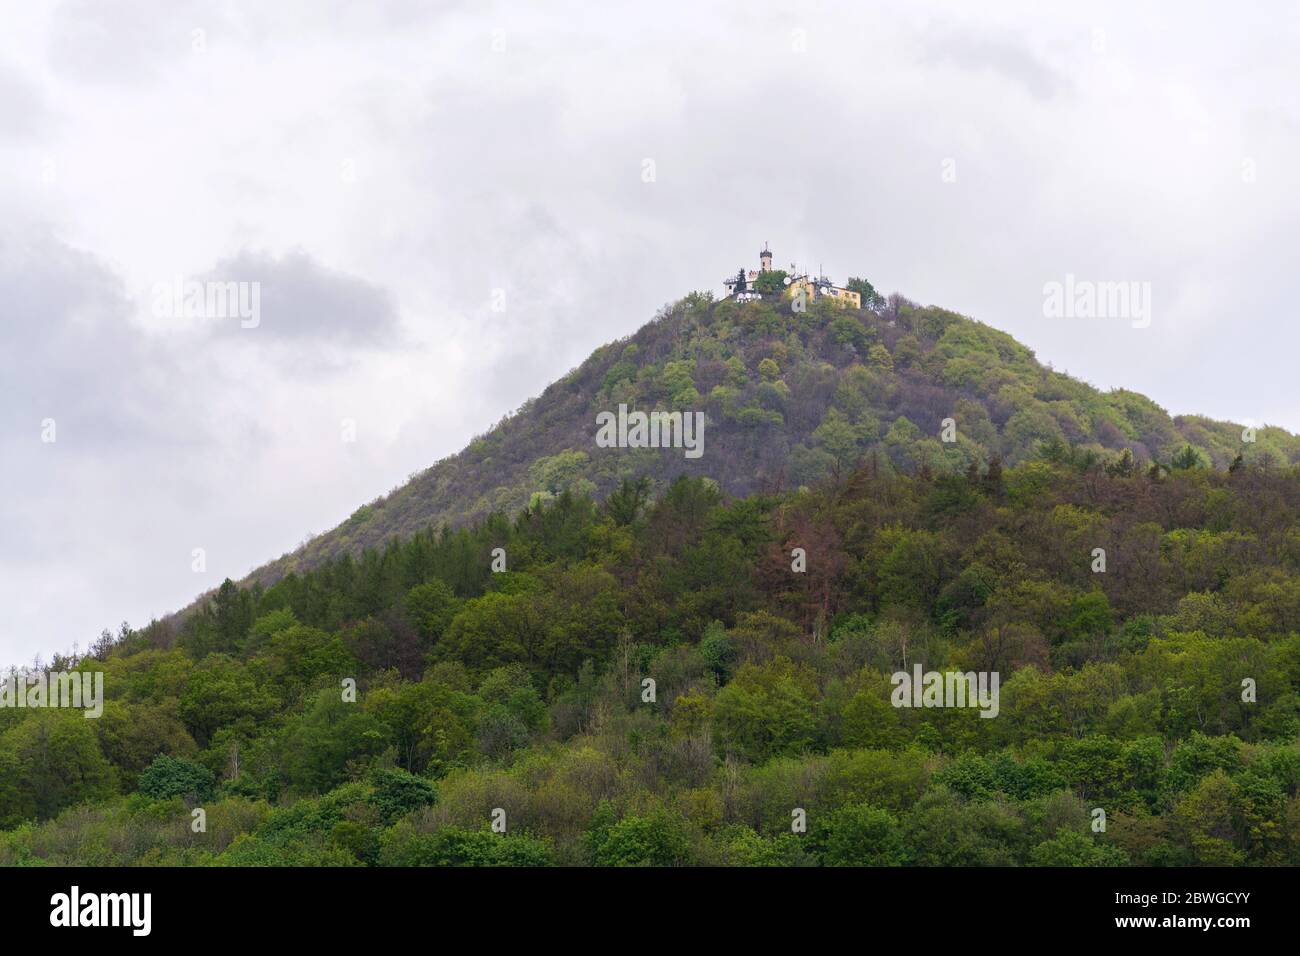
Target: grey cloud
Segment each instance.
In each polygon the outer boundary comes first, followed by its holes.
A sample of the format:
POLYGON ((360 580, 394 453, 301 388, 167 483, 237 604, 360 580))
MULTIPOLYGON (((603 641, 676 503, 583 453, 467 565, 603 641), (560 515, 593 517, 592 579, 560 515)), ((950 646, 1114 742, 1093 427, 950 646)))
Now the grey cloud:
POLYGON ((53 12, 48 57, 50 65, 65 76, 84 82, 138 83, 154 80, 163 75, 176 60, 193 53, 193 30, 213 31, 227 23, 226 15, 219 5, 196 0, 171 0, 164 4, 151 0, 120 0, 111 4, 100 3, 95 0, 65 0, 53 12))
POLYGON ((1019 39, 977 28, 937 27, 931 25, 924 33, 917 36, 916 41, 925 61, 932 64, 949 64, 961 70, 975 72, 986 71, 1002 77, 1039 99, 1048 100, 1070 91, 1071 85, 1069 78, 1038 57, 1019 39))
POLYGON ((43 130, 49 121, 48 107, 39 89, 5 64, 0 61, 0 143, 14 143, 28 140, 43 130))
MULTIPOLYGON (((130 305, 119 279, 93 255, 74 249, 47 233, 20 238, 15 235, 0 236, 0 298, 6 315, 0 325, 0 376, 6 399, 0 416, 7 443, 31 444, 38 441, 41 421, 51 417, 62 434, 78 433, 81 448, 117 449, 125 443, 166 441, 175 399, 160 408, 162 396, 152 392, 141 372, 153 362, 155 349, 130 319, 130 305)), ((187 436, 193 426, 187 423, 182 430, 187 436)))
POLYGON ((400 324, 394 301, 386 290, 353 276, 323 266, 302 250, 278 256, 246 251, 217 264, 201 281, 259 283, 260 321, 256 328, 242 328, 239 321, 222 322, 211 327, 256 343, 262 336, 304 344, 333 344, 351 347, 383 348, 401 344, 400 324))
POLYGON ((213 52, 229 46, 269 47, 278 36, 329 36, 341 29, 353 36, 368 36, 413 30, 428 21, 448 16, 469 5, 458 0, 442 0, 434 5, 411 0, 382 0, 360 4, 342 0, 280 0, 274 3, 230 4, 204 0, 116 0, 112 4, 88 0, 64 0, 53 13, 48 58, 59 73, 82 82, 133 84, 156 82, 181 59, 194 53, 194 30, 203 31, 202 44, 213 52))
MULTIPOLYGON (((267 555, 290 540, 293 517, 284 500, 289 486, 252 494, 289 461, 309 471, 308 454, 321 455, 322 473, 333 461, 328 452, 337 448, 338 413, 317 407, 301 390, 289 404, 270 393, 326 340, 367 341, 376 327, 391 341, 395 318, 385 295, 367 284, 324 269, 303 252, 281 258, 238 256, 229 267, 268 283, 271 310, 256 363, 242 361, 237 340, 181 326, 151 333, 139 321, 150 305, 132 300, 112 266, 36 226, 9 224, 0 233, 0 488, 0 660, 21 660, 39 646, 48 652, 91 641, 100 628, 126 617, 137 623, 180 606, 216 581, 190 572, 191 548, 210 548, 213 575, 247 571, 230 556, 245 548, 267 555), (282 304, 305 314, 301 324, 271 322, 282 304), (56 442, 42 442, 42 421, 54 419, 56 442), (252 512, 260 531, 231 517, 252 512), (286 454, 285 437, 303 446, 286 454)), ((346 396, 351 383, 326 379, 302 386, 333 397, 346 396)), ((363 492, 351 489, 337 497, 360 499, 363 492)))

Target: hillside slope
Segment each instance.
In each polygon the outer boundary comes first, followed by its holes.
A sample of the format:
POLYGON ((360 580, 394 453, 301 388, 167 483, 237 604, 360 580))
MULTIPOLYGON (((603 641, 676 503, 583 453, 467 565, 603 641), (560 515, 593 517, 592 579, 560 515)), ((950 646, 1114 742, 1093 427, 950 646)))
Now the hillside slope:
POLYGON ((1099 468, 1078 458, 947 476, 907 475, 869 466, 806 491, 725 500, 707 480, 681 478, 651 502, 630 486, 597 503, 579 494, 441 535, 427 530, 354 560, 348 555, 264 589, 223 584, 212 603, 177 628, 159 622, 52 666, 102 674, 102 713, 92 721, 65 707, 0 708, 0 866, 1165 866, 1300 865, 1300 468, 1175 468, 1169 474, 1099 468), (896 694, 918 670, 978 681, 978 693, 942 700, 896 694), (490 569, 493 548, 510 554, 509 571, 490 569), (806 831, 792 829, 792 809, 805 812, 806 831), (190 828, 200 806, 207 828, 190 828))
POLYGON ((55 658, 49 670, 103 674, 98 720, 59 706, 0 707, 0 865, 302 866, 569 865, 1275 866, 1300 864, 1300 470, 1259 460, 1294 453, 1294 438, 1270 431, 1236 460, 1235 427, 1167 416, 1131 392, 1104 395, 1042 368, 1007 336, 942 311, 898 307, 896 315, 792 314, 690 300, 594 358, 504 425, 356 521, 352 536, 323 541, 344 553, 265 587, 225 583, 192 615, 106 636, 85 655, 55 658), (704 405, 713 421, 701 458, 582 447, 586 417, 604 403, 704 405), (974 697, 896 696, 918 671, 976 680, 974 697), (352 558, 359 533, 397 535, 434 501, 457 530, 423 529, 352 558), (699 468, 656 492, 634 479, 594 502, 603 483, 641 468, 655 478, 699 468), (515 516, 471 520, 480 483, 505 507, 541 499, 515 516), (786 483, 784 492, 726 496, 719 489, 786 483), (929 438, 943 416, 958 420, 958 442, 929 438), (1170 456, 1168 469, 1139 469, 1138 455, 1170 456), (994 453, 1007 462, 940 473, 994 453), (792 807, 806 811, 807 832, 792 831, 792 807), (192 810, 203 807, 208 829, 191 830, 192 810), (510 820, 507 834, 490 829, 498 809, 510 820))
POLYGON ((1279 428, 1260 429, 1255 444, 1243 444, 1241 426, 1194 416, 1173 417, 1146 397, 1124 389, 1105 393, 1039 363, 1032 352, 1005 333, 941 308, 920 307, 896 295, 880 310, 843 310, 823 300, 798 313, 788 303, 715 301, 709 293, 694 293, 669 306, 632 336, 597 349, 585 362, 454 456, 442 460, 397 490, 360 508, 343 524, 253 572, 246 581, 266 584, 344 553, 353 554, 431 525, 458 527, 496 511, 510 514, 569 489, 603 497, 625 478, 648 476, 660 486, 681 474, 710 477, 731 495, 811 484, 872 454, 902 469, 958 470, 999 457, 1010 466, 1051 446, 1070 445, 1108 457, 1130 449, 1138 465, 1169 462, 1189 444, 1204 463, 1225 469, 1240 452, 1248 463, 1267 457, 1280 463, 1300 461, 1300 440, 1279 428), (598 448, 596 415, 622 405, 641 410, 701 410, 707 415, 703 454, 692 460, 678 450, 598 448), (945 418, 955 422, 955 442, 940 441, 945 418))

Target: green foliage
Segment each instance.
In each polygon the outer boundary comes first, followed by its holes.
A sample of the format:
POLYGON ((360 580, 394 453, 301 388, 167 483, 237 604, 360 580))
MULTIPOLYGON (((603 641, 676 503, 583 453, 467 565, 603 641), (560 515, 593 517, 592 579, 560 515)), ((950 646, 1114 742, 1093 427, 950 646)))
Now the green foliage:
POLYGON ((833 407, 828 409, 821 423, 813 433, 813 438, 824 452, 830 455, 837 467, 844 468, 856 461, 861 440, 861 436, 858 429, 854 428, 839 410, 833 407))
POLYGON ((189 760, 171 757, 164 754, 155 759, 139 776, 137 788, 141 794, 154 799, 168 799, 178 795, 195 802, 210 800, 215 791, 215 776, 208 768, 189 760))
POLYGON ((1110 867, 1127 865, 1129 861, 1127 854, 1120 848, 1099 843, 1078 831, 1060 830, 1056 836, 1037 845, 1030 854, 1030 862, 1035 866, 1060 867, 1110 867))
POLYGON ((1176 470, 1187 470, 1203 466, 1201 455, 1192 445, 1188 444, 1183 446, 1171 460, 1170 467, 1176 470))
POLYGON ((855 353, 860 353, 866 349, 873 336, 873 331, 851 315, 835 315, 830 324, 832 338, 838 345, 855 353))
MULTIPOLYGON (((647 478, 657 493, 690 466, 680 455, 595 449, 589 443, 595 414, 626 404, 632 409, 708 410, 708 472, 731 495, 782 482, 813 485, 834 470, 813 433, 835 406, 858 431, 859 451, 881 438, 879 424, 906 420, 915 430, 894 428, 876 451, 882 467, 962 472, 971 460, 1019 465, 1035 457, 1037 447, 1050 442, 1130 475, 1145 473, 1153 460, 1167 464, 1190 444, 1202 466, 1225 470, 1240 454, 1243 467, 1283 467, 1300 459, 1300 439, 1276 428, 1258 428, 1255 442, 1243 445, 1240 427, 1195 416, 1174 418, 1148 398, 1122 389, 1106 393, 1040 365, 1031 351, 996 329, 939 307, 919 307, 898 295, 885 304, 867 280, 855 277, 848 284, 863 296, 863 310, 846 309, 821 299, 799 314, 781 297, 741 306, 692 294, 670 305, 632 337, 597 349, 582 365, 465 448, 356 512, 347 522, 254 574, 253 578, 275 591, 289 574, 311 570, 341 554, 381 548, 397 538, 435 537, 437 527, 466 528, 498 512, 509 516, 567 492, 606 497, 625 479, 647 478), (935 444, 941 419, 951 416, 959 422, 960 450, 935 444), (762 362, 769 358, 780 368, 776 378, 762 362)), ((196 611, 202 619, 182 639, 196 658, 212 652, 238 653, 250 618, 230 588, 196 611)), ((461 598, 468 596, 467 579, 478 576, 477 563, 467 560, 436 573, 461 598)), ((391 567, 386 587, 414 588, 426 575, 391 567)), ((359 610, 339 604, 327 624, 332 630, 359 610)), ((322 597, 298 594, 273 606, 301 610, 297 601, 322 597)), ((382 596, 372 593, 369 612, 377 612, 382 596)))
POLYGON ((908 863, 909 854, 904 835, 899 823, 892 814, 865 804, 858 804, 838 808, 813 830, 810 841, 824 866, 899 866, 908 863))
POLYGON ((352 766, 364 765, 369 758, 379 755, 392 742, 385 728, 375 716, 341 700, 341 695, 336 690, 325 690, 311 699, 302 713, 291 718, 277 736, 276 748, 280 753, 280 776, 290 788, 307 792, 321 792, 341 782, 349 775, 352 766))
POLYGON ((385 768, 375 771, 371 776, 372 792, 369 797, 369 803, 378 812, 384 824, 390 824, 416 810, 434 803, 436 799, 436 790, 428 781, 398 769, 385 768))
POLYGON ((656 810, 648 814, 628 816, 610 825, 606 825, 599 819, 588 836, 593 864, 600 866, 672 866, 686 864, 691 844, 684 822, 681 818, 665 810, 656 810))
POLYGON ((846 283, 845 288, 850 291, 859 293, 863 308, 877 309, 884 305, 884 297, 880 295, 869 281, 863 278, 851 277, 846 283))
POLYGON ((117 771, 102 754, 90 722, 75 712, 43 710, 11 726, 0 735, 0 826, 15 826, 27 819, 46 819, 75 804, 108 799, 117 789, 117 771))
POLYGON ((430 834, 416 832, 408 825, 401 824, 384 834, 379 857, 381 865, 398 866, 512 867, 545 866, 553 862, 551 851, 545 842, 529 835, 497 834, 486 828, 474 829, 447 827, 430 834))
POLYGON ((787 271, 776 269, 761 272, 754 283, 755 290, 766 295, 776 295, 784 291, 785 280, 787 276, 787 271))
MULTIPOLYGON (((1038 367, 1015 342, 956 315, 894 301, 888 309, 907 332, 866 314, 682 306, 711 350, 698 356, 674 338, 671 316, 650 349, 609 348, 592 372, 592 390, 615 360, 638 364, 612 385, 663 403, 690 383, 733 390, 736 414, 757 416, 753 432, 724 431, 721 444, 747 440, 798 484, 766 483, 751 469, 746 497, 723 493, 727 482, 658 471, 643 458, 544 448, 525 484, 489 494, 477 519, 303 566, 271 584, 224 585, 192 613, 105 641, 75 667, 105 672, 103 717, 46 708, 0 708, 0 865, 385 865, 1300 865, 1300 537, 1292 517, 1300 495, 1300 469, 1243 455, 1233 472, 1222 470, 1230 440, 1201 420, 1185 439, 1157 408, 1129 393, 1098 394, 1038 367), (922 670, 999 673, 999 716, 985 720, 975 708, 894 706, 894 673, 922 670), (851 319, 889 348, 894 365, 848 353, 836 339, 836 318, 851 319), (1148 469, 1149 455, 1174 463, 1183 444, 1198 451, 1198 466, 1148 469), (186 799, 203 800, 208 832, 189 830, 186 799), (938 442, 939 420, 955 416, 964 445, 938 442), (932 371, 964 382, 960 400, 933 382, 932 371), (545 491, 537 507, 519 512, 517 492, 545 491), (1091 833, 1088 811, 1107 809, 1107 831, 1091 833), (808 833, 791 832, 791 808, 807 811, 808 833), (1034 437, 1039 453, 1008 440, 1017 428, 1034 437), (495 809, 507 812, 508 833, 488 828, 495 809), (493 572, 490 554, 505 549, 509 571, 493 572), (1105 574, 1091 570, 1095 547, 1107 550, 1105 574), (806 568, 792 571, 793 548, 806 549, 806 568), (583 480, 608 492, 597 504, 583 480)), ((475 445, 485 468, 504 469, 509 444, 496 432, 475 445)), ((376 502, 356 527, 380 520, 390 506, 376 502)))
POLYGON ((415 586, 407 593, 404 604, 407 613, 422 635, 430 637, 438 637, 447 629, 460 604, 449 586, 436 578, 415 586))
POLYGON ((717 693, 714 715, 715 726, 721 745, 751 760, 762 761, 772 756, 804 750, 812 743, 816 732, 816 681, 812 674, 782 657, 762 665, 750 663, 742 665, 734 679, 717 693))
POLYGON ((733 670, 736 658, 736 651, 733 643, 721 622, 713 621, 707 626, 698 648, 701 656, 720 684, 725 683, 733 670))

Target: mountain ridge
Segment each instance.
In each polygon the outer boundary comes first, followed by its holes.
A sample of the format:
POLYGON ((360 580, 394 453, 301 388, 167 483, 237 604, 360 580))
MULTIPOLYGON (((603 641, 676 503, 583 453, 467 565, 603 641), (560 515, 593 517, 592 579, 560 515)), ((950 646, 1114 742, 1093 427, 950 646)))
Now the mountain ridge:
POLYGON ((0 864, 137 863, 147 865, 1276 865, 1300 863, 1300 468, 1265 464, 1294 454, 1293 437, 1269 432, 1243 450, 1226 424, 1165 415, 1135 392, 1102 394, 1042 367, 1010 337, 951 313, 894 304, 894 315, 803 314, 699 300, 670 308, 640 339, 609 345, 441 471, 436 480, 495 478, 529 504, 511 521, 499 509, 454 531, 424 525, 352 560, 343 535, 332 542, 341 556, 262 588, 226 582, 183 621, 151 622, 51 665, 105 675, 102 720, 38 706, 0 713, 0 864), (716 423, 704 456, 571 445, 588 410, 610 401, 709 407, 716 423), (890 689, 917 671, 988 676, 994 699, 908 707, 890 689), (212 819, 211 837, 192 837, 187 811, 199 800, 212 819), (951 405, 957 430, 948 444, 924 431, 951 405), (720 491, 767 481, 786 486, 741 497, 720 491), (510 836, 488 829, 493 807, 510 816, 510 836), (807 834, 791 831, 791 806, 807 811, 807 834), (606 479, 620 484, 599 503, 588 493, 606 479), (1095 807, 1107 809, 1109 828, 1092 829, 1095 807), (1144 472, 1134 450, 1161 457, 1144 472), (653 479, 683 471, 657 495, 653 479))
POLYGON ((344 553, 354 554, 429 526, 460 527, 498 511, 510 515, 571 489, 604 497, 626 478, 646 476, 659 488, 681 474, 713 478, 729 496, 810 484, 874 455, 897 468, 954 471, 997 458, 1010 465, 1052 448, 1072 447, 1103 460, 1129 451, 1135 467, 1166 465, 1181 453, 1215 468, 1227 468, 1235 458, 1293 463, 1300 459, 1300 439, 1277 427, 1259 428, 1252 443, 1242 442, 1243 426, 1198 415, 1172 415, 1144 395, 1123 387, 1105 392, 1039 362, 1032 350, 992 326, 937 306, 920 306, 897 294, 860 310, 819 299, 800 312, 789 300, 717 301, 709 292, 694 292, 666 306, 637 332, 599 347, 580 364, 489 430, 388 493, 362 506, 341 524, 248 573, 242 583, 269 585, 292 571, 307 570, 344 553), (707 424, 703 457, 691 460, 678 450, 597 448, 597 414, 616 411, 621 403, 642 411, 703 410, 707 424), (946 419, 950 441, 940 441, 946 419))

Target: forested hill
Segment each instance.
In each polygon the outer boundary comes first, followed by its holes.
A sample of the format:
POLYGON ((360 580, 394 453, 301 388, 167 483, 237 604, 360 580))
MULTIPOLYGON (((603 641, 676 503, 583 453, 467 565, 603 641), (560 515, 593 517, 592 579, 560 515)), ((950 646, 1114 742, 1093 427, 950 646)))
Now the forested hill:
POLYGON ((1045 444, 1110 458, 1129 448, 1138 467, 1178 460, 1224 469, 1241 453, 1249 463, 1268 457, 1281 464, 1300 460, 1300 440, 1279 428, 1260 429, 1253 444, 1243 444, 1241 426, 1193 416, 1172 417, 1145 396, 1124 389, 1106 393, 1040 364, 1031 351, 1004 333, 941 308, 918 306, 897 295, 873 309, 844 310, 823 299, 796 313, 787 302, 715 302, 708 293, 695 293, 664 309, 635 335, 597 349, 585 362, 458 454, 443 460, 388 495, 360 508, 344 524, 254 572, 248 579, 268 585, 285 574, 437 525, 458 527, 497 511, 508 515, 567 490, 604 497, 625 478, 648 476, 659 490, 679 474, 713 478, 724 493, 736 495, 812 484, 871 455, 907 471, 962 472, 973 462, 983 466, 995 457, 1010 466, 1036 455, 1045 444), (597 413, 617 410, 621 402, 636 410, 701 410, 708 416, 703 453, 697 460, 661 450, 602 449, 595 442, 597 413), (953 419, 956 441, 940 441, 944 421, 953 419))
POLYGON ((718 304, 693 296, 626 341, 606 347, 496 430, 287 562, 245 588, 228 581, 191 614, 104 638, 85 658, 57 658, 50 667, 103 674, 102 715, 35 707, 0 709, 0 865, 681 865, 1300 865, 1300 478, 1295 437, 1271 428, 1245 443, 1239 426, 1170 417, 1138 394, 1098 391, 1043 367, 1009 336, 950 313, 900 302, 879 314, 718 304), (704 453, 597 448, 596 414, 622 405, 707 411, 704 453), (898 704, 893 682, 916 668, 999 676, 993 710, 898 704), (955 420, 956 442, 939 440, 943 418, 955 420), (807 832, 792 831, 792 811, 806 812, 807 832), (205 810, 207 831, 191 830, 194 809, 205 810))
POLYGON ((1195 466, 1140 472, 1077 454, 957 475, 909 476, 871 465, 810 490, 724 501, 711 482, 681 477, 652 501, 639 481, 622 486, 599 503, 567 492, 508 521, 502 515, 451 533, 429 532, 248 590, 229 583, 180 629, 157 623, 57 666, 104 674, 102 715, 39 707, 0 709, 0 865, 1244 865, 1300 865, 1300 469, 1243 465, 1226 472, 1195 466), (898 705, 892 676, 918 667, 1001 675, 996 709, 898 705), (490 569, 494 548, 509 554, 509 571, 490 569), (201 807, 207 829, 190 826, 201 807))

